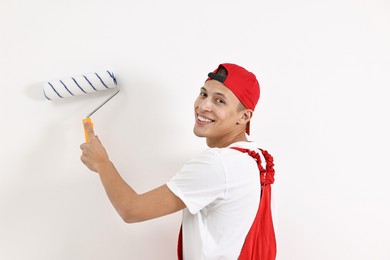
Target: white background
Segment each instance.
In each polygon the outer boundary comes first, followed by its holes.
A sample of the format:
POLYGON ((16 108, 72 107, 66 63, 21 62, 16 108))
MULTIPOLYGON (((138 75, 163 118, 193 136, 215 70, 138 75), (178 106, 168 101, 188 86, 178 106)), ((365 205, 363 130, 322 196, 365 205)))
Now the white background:
POLYGON ((0 0, 0 104, 1 120, 0 145, 0 259, 12 260, 93 259, 175 259, 177 235, 181 219, 180 213, 137 224, 125 224, 111 206, 96 174, 91 173, 81 164, 79 145, 84 141, 81 119, 109 95, 109 91, 65 99, 55 102, 45 101, 42 94, 43 83, 48 80, 108 69, 116 73, 121 89, 121 93, 93 116, 96 131, 123 177, 140 193, 167 182, 185 161, 206 148, 205 141, 193 136, 193 103, 207 74, 223 62, 238 63, 258 75, 261 86, 261 98, 252 122, 252 138, 275 156, 276 182, 274 186, 275 209, 278 244, 278 260, 390 259, 389 133, 390 37, 390 3, 386 0, 340 0, 318 1, 301 0, 251 1, 187 1, 171 0, 163 1, 77 0, 57 1, 0 0))

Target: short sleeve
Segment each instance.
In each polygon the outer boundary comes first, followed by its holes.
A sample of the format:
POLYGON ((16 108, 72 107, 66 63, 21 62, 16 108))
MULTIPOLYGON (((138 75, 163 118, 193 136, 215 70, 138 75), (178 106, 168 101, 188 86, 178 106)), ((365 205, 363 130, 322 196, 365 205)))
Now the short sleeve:
POLYGON ((226 191, 226 176, 222 161, 216 150, 212 149, 209 149, 197 157, 187 162, 182 168, 167 184, 170 190, 184 202, 189 211, 193 214, 195 214, 202 209, 219 199, 224 198, 226 191))

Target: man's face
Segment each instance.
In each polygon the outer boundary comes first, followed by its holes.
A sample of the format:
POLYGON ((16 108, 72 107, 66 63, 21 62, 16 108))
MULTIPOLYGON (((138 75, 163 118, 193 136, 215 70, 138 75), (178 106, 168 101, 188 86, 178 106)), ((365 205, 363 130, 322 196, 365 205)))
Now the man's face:
POLYGON ((208 80, 201 89, 199 95, 194 104, 195 120, 194 132, 197 136, 206 138, 218 143, 222 142, 223 143, 228 140, 233 136, 237 134, 237 131, 240 131, 243 126, 237 124, 241 117, 243 112, 238 110, 240 102, 233 92, 220 82, 215 80, 208 80))

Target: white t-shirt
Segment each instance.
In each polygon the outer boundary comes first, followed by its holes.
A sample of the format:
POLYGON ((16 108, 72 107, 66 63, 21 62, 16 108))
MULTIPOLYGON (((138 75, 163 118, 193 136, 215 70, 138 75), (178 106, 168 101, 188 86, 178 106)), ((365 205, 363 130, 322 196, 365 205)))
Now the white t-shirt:
MULTIPOLYGON (((205 151, 195 158, 186 163, 183 167, 167 184, 171 191, 185 203, 186 207, 183 211, 183 256, 185 260, 237 259, 241 251, 243 244, 256 215, 259 204, 261 190, 258 167, 255 160, 247 154, 230 148, 210 148, 205 151)), ((261 155, 263 167, 265 162, 255 142, 237 142, 229 147, 240 147, 257 151, 261 155)))

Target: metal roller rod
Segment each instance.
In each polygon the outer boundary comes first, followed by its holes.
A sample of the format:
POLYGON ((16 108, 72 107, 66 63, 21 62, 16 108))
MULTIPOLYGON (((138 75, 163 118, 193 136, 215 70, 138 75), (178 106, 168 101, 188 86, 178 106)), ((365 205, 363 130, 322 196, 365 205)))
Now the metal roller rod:
POLYGON ((88 118, 89 118, 98 110, 110 100, 116 95, 119 93, 119 88, 117 88, 117 91, 111 96, 101 104, 97 107, 90 113, 85 117, 88 118))

